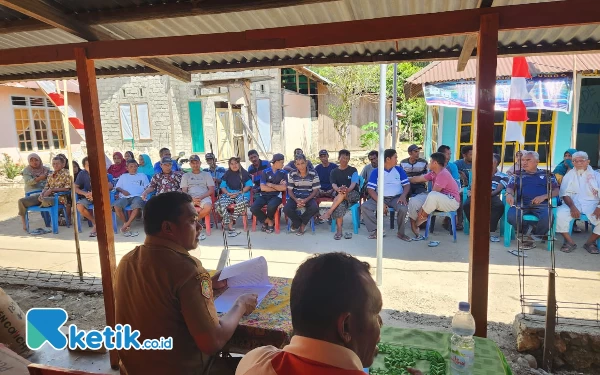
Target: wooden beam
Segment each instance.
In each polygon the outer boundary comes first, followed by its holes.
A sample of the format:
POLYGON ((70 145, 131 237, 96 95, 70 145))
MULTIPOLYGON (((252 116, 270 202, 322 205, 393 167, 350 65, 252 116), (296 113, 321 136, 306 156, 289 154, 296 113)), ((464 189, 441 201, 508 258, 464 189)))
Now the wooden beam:
POLYGON ((468 34, 463 45, 460 56, 457 63, 457 71, 460 72, 464 71, 469 60, 477 44, 478 38, 478 34, 468 34))
MULTIPOLYGON (((571 0, 481 9, 473 9, 436 13, 342 22, 276 28, 241 32, 126 40, 91 42, 82 45, 88 52, 88 57, 92 59, 109 59, 206 54, 276 50, 393 41, 473 33, 479 31, 479 17, 488 14, 498 14, 501 31, 593 24, 600 24, 600 12, 586 12, 581 9, 595 9, 598 0, 571 0), (406 26, 401 28, 397 27, 398 23, 406 26)), ((68 44, 3 50, 0 56, 0 66, 49 62, 70 61, 74 60, 73 49, 78 44, 68 44)))
MULTIPOLYGON (((457 65, 457 71, 462 72, 466 67, 467 63, 471 56, 476 46, 477 42, 477 34, 468 34, 466 37, 457 65)), ((494 0, 479 0, 476 8, 488 8, 492 6, 494 0)))
MULTIPOLYGON (((115 36, 103 31, 93 29, 88 25, 72 18, 64 14, 61 10, 48 5, 37 0, 0 0, 0 5, 16 11, 83 39, 89 41, 99 41, 116 40, 115 36)), ((163 74, 165 74, 186 82, 191 82, 191 74, 166 61, 156 58, 148 58, 146 59, 138 59, 141 63, 150 67, 163 74)))
MULTIPOLYGON (((80 90, 80 98, 84 125, 85 139, 88 152, 92 185, 92 192, 94 199, 94 206, 100 262, 105 313, 107 326, 115 327, 115 300, 113 287, 116 268, 114 236, 110 203, 109 187, 106 172, 106 166, 97 89, 94 62, 88 59, 84 48, 76 48, 74 52, 76 58, 77 74, 80 90)), ((111 350, 110 355, 111 368, 118 367, 118 354, 116 350, 111 350)))
POLYGON ((482 16, 477 48, 476 107, 476 118, 474 130, 473 171, 471 201, 470 233, 469 272, 469 300, 476 325, 476 336, 487 337, 488 289, 489 276, 490 226, 490 214, 491 200, 490 179, 492 174, 494 115, 499 18, 497 14, 487 14, 482 16))

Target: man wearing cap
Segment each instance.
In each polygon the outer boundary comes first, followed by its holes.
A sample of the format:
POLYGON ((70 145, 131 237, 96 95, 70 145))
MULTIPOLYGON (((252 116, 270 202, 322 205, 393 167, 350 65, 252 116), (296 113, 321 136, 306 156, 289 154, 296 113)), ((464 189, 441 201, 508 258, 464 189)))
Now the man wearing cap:
POLYGON ((268 161, 261 160, 257 151, 253 149, 248 152, 248 157, 251 163, 251 164, 248 168, 248 173, 251 175, 254 186, 253 185, 252 191, 255 193, 260 191, 260 184, 261 176, 266 169, 270 168, 270 165, 268 161))
MULTIPOLYGON (((189 161, 192 171, 184 174, 181 179, 181 190, 191 196, 193 201, 193 204, 198 214, 198 221, 201 222, 208 214, 209 216, 212 206, 212 196, 214 195, 215 187, 214 182, 210 174, 201 170, 201 161, 198 155, 190 156, 189 161)), ((200 240, 206 239, 206 235, 201 232, 199 236, 200 240)))
POLYGON ((259 222, 263 223, 262 230, 267 233, 272 233, 274 230, 274 217, 282 202, 282 195, 287 189, 287 173, 283 170, 284 158, 283 154, 278 153, 273 155, 271 162, 272 167, 264 170, 260 177, 260 188, 259 192, 254 194, 254 200, 250 209, 252 213, 256 217, 259 222), (266 205, 266 214, 261 210, 266 205))
POLYGON ((319 151, 319 158, 322 163, 318 165, 314 168, 319 177, 320 183, 321 181, 321 186, 318 197, 326 197, 333 198, 333 189, 332 185, 330 181, 330 174, 334 169, 339 168, 337 164, 329 162, 329 155, 327 150, 323 149, 319 151))
MULTIPOLYGON (((213 179, 215 186, 220 186, 223 175, 226 173, 226 169, 221 166, 217 166, 216 161, 216 156, 212 153, 205 153, 205 160, 210 168, 206 168, 202 171, 209 173, 213 179)), ((220 195, 220 189, 216 189, 215 195, 220 195)))
MULTIPOLYGON (((424 159, 419 157, 420 152, 422 148, 414 144, 413 144, 408 147, 409 158, 403 159, 400 164, 406 173, 409 178, 417 176, 425 175, 427 172, 428 162, 424 159)), ((427 185, 424 183, 410 183, 410 196, 413 197, 420 194, 427 192, 427 185)))
MULTIPOLYGON (((291 160, 283 169, 288 172, 295 171, 297 170, 297 168, 294 160, 291 160)), ((294 158, 298 155, 304 155, 304 153, 302 149, 297 147, 294 151, 294 158)), ((314 171, 314 167, 312 164, 310 160, 306 160, 306 162, 308 170, 314 171)))
POLYGON ((172 171, 173 161, 170 157, 163 157, 160 162, 161 164, 161 172, 153 176, 149 185, 143 193, 141 197, 143 200, 147 200, 147 195, 155 190, 157 195, 167 192, 174 191, 180 191, 180 186, 182 178, 182 173, 172 171))
MULTIPOLYGON (((155 174, 163 172, 162 171, 161 162, 163 158, 168 157, 166 158, 171 158, 171 153, 170 149, 166 148, 162 148, 161 150, 160 148, 159 154, 160 160, 154 164, 154 170, 155 174)), ((181 171, 181 170, 177 162, 173 160, 172 163, 172 171, 174 172, 181 171)))

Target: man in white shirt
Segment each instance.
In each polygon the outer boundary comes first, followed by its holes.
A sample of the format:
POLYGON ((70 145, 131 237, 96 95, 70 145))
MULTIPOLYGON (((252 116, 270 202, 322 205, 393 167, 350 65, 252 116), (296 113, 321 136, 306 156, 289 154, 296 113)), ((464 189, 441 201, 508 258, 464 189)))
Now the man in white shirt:
MULTIPOLYGON (((380 198, 384 199, 384 208, 387 212, 387 207, 392 207, 397 214, 397 224, 398 228, 397 237, 405 241, 412 240, 405 233, 405 218, 407 213, 408 195, 410 191, 410 184, 407 175, 402 167, 398 166, 397 153, 394 149, 387 149, 384 153, 384 197, 378 197, 377 187, 380 182, 378 179, 378 167, 372 171, 367 184, 367 191, 369 198, 361 207, 361 212, 363 216, 365 224, 369 233, 369 239, 377 239, 377 221, 376 217, 377 201, 380 198)), ((381 235, 386 236, 385 232, 381 235)))
POLYGON ((565 241, 560 250, 567 253, 574 251, 577 246, 570 235, 571 221, 581 218, 581 214, 585 214, 588 220, 594 227, 593 231, 583 248, 591 254, 598 254, 599 250, 596 242, 600 237, 600 174, 594 171, 589 165, 588 154, 582 151, 577 151, 572 156, 572 160, 574 167, 563 178, 559 194, 565 204, 558 207, 556 217, 556 232, 563 236, 565 241))
POLYGON ((124 223, 121 229, 121 233, 127 237, 136 236, 138 232, 131 232, 130 225, 143 208, 145 203, 141 196, 145 189, 149 184, 148 178, 145 174, 137 172, 138 168, 137 162, 133 159, 127 161, 127 167, 128 173, 121 175, 115 188, 120 195, 120 198, 113 202, 113 207, 117 216, 124 223), (128 205, 133 210, 127 221, 124 211, 128 205))
MULTIPOLYGON (((180 186, 182 191, 186 193, 192 197, 194 206, 198 214, 198 221, 201 223, 204 218, 209 215, 212 207, 212 197, 214 196, 215 188, 214 180, 210 174, 201 170, 201 161, 199 155, 191 155, 189 161, 192 171, 184 174, 182 177, 180 186)), ((204 233, 200 233, 199 237, 201 241, 207 238, 204 233)))

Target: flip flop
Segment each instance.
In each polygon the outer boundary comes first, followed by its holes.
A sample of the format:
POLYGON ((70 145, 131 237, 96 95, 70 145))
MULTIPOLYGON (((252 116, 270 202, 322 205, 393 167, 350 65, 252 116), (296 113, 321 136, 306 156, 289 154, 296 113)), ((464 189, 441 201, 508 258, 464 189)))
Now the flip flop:
POLYGON ((428 247, 435 247, 439 246, 440 242, 441 241, 431 241, 428 243, 428 247))
POLYGON ((575 244, 571 244, 565 243, 561 246, 560 251, 565 253, 569 253, 573 252, 576 249, 577 245, 575 244))
POLYGON ((397 234, 397 238, 398 238, 406 242, 412 242, 410 241, 414 240, 409 237, 405 235, 403 235, 397 234))
POLYGON ((345 232, 344 234, 344 238, 347 239, 351 239, 352 237, 352 233, 350 232, 345 232))
POLYGON ((305 230, 301 230, 299 229, 296 233, 297 236, 301 236, 305 234, 305 230))
POLYGON ((208 237, 203 233, 201 233, 198 238, 201 240, 201 241, 206 239, 208 237))
POLYGON ((240 233, 241 235, 241 231, 234 230, 230 230, 227 235, 229 236, 227 237, 235 237, 239 235, 240 233))
POLYGON ((343 235, 340 233, 335 233, 334 236, 334 240, 341 240, 341 239, 343 235))
POLYGON ((121 232, 124 237, 131 237, 132 235, 131 231, 129 229, 125 230, 122 230, 121 228, 121 232))
POLYGON ((600 252, 597 246, 593 243, 589 244, 587 243, 582 247, 590 254, 595 254, 593 255, 600 254, 600 252))
POLYGON ((413 238, 412 241, 424 241, 425 239, 425 237, 419 234, 419 235, 413 238))
POLYGON ((38 235, 43 234, 43 231, 38 228, 38 229, 33 230, 29 232, 29 234, 34 235, 38 235))
POLYGON ((97 237, 97 233, 95 232, 90 232, 89 237, 97 237))
POLYGON ((47 234, 52 232, 52 230, 47 228, 41 228, 42 234, 47 234))

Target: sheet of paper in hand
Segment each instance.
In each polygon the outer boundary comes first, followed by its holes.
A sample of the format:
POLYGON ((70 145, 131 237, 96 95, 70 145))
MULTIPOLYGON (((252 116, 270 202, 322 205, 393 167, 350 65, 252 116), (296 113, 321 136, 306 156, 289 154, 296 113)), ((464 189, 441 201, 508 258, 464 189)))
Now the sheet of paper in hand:
POLYGON ((273 287, 269 282, 268 275, 268 267, 265 257, 259 257, 222 269, 219 281, 227 279, 228 289, 215 300, 215 305, 217 312, 222 313, 228 312, 233 306, 238 297, 244 294, 258 294, 258 307, 264 298, 273 287))

